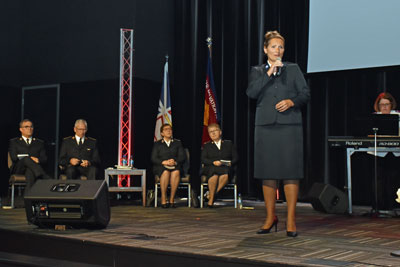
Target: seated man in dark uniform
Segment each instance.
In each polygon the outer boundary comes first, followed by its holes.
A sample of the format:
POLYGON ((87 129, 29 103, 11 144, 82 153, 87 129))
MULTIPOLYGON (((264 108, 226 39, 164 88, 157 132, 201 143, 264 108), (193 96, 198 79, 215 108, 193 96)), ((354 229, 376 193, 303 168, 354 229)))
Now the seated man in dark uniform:
POLYGON ((42 140, 32 137, 33 133, 33 123, 27 119, 23 119, 19 124, 19 129, 22 135, 21 137, 17 137, 10 140, 9 145, 9 151, 12 162, 11 170, 11 174, 24 174, 26 178, 26 192, 29 190, 36 180, 37 178, 52 179, 45 172, 41 165, 45 164, 47 160, 44 144, 42 140))
POLYGON ((60 165, 64 167, 67 179, 78 179, 82 175, 86 176, 88 180, 95 180, 98 174, 98 168, 100 164, 100 158, 97 146, 97 142, 96 139, 85 136, 87 129, 87 122, 82 119, 78 119, 75 123, 74 128, 75 136, 65 137, 62 143, 60 151, 60 159, 59 161, 60 165))
POLYGON ((208 180, 209 195, 209 199, 207 207, 213 207, 215 195, 217 193, 228 183, 228 176, 231 175, 232 170, 232 166, 236 164, 238 160, 238 155, 235 147, 231 141, 221 139, 222 133, 219 125, 215 123, 208 125, 208 131, 211 141, 204 144, 201 155, 201 161, 204 166, 202 172, 202 174, 206 176, 208 180))

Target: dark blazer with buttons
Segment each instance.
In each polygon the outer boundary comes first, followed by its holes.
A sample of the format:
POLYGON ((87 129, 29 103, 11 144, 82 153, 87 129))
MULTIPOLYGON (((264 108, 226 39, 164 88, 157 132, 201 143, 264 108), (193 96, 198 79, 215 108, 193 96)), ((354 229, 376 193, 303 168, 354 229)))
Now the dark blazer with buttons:
POLYGON ((201 157, 201 161, 204 166, 203 167, 202 174, 209 176, 216 174, 229 173, 231 168, 238 162, 238 154, 236 149, 233 143, 229 140, 221 140, 221 149, 218 149, 217 145, 212 141, 205 143, 202 150, 201 157), (216 166, 212 163, 215 161, 219 161, 220 160, 230 160, 232 165, 228 167, 224 165, 220 166, 216 166))
POLYGON ((12 165, 10 170, 12 174, 14 173, 16 164, 19 160, 18 158, 18 154, 27 154, 34 157, 38 158, 41 165, 45 164, 47 162, 47 158, 44 143, 42 140, 36 138, 32 138, 32 142, 29 146, 22 137, 18 137, 11 139, 9 142, 9 151, 12 162, 12 165))
POLYGON ((88 137, 84 137, 84 143, 80 147, 77 143, 75 136, 71 136, 63 139, 60 151, 59 164, 62 166, 67 167, 70 163, 70 158, 76 158, 80 160, 88 160, 92 166, 98 167, 101 163, 96 139, 88 137))
POLYGON ((164 170, 166 170, 162 164, 162 161, 170 159, 174 159, 177 163, 176 169, 180 170, 182 176, 182 165, 185 160, 185 153, 181 141, 177 139, 172 139, 169 148, 163 139, 162 139, 154 143, 151 156, 151 160, 153 164, 153 171, 155 175, 161 175, 164 170))
POLYGON ((297 64, 285 62, 280 76, 267 76, 266 64, 252 67, 249 77, 248 87, 246 92, 249 97, 257 100, 256 114, 255 121, 255 125, 290 124, 302 124, 301 107, 309 101, 310 92, 303 75, 297 64), (279 112, 275 109, 275 105, 283 99, 291 99, 295 105, 284 112, 279 112))
POLYGON ((235 147, 233 143, 229 140, 221 140, 221 149, 218 149, 217 145, 212 141, 205 143, 202 150, 201 157, 201 161, 205 166, 212 165, 214 161, 223 160, 230 160, 232 166, 236 164, 238 160, 238 155, 235 147))

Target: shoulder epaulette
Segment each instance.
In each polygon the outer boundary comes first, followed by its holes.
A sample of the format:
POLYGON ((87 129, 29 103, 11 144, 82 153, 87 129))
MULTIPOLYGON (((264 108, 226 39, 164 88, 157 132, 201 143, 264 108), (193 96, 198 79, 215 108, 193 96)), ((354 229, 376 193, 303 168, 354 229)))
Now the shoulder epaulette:
POLYGON ((85 137, 91 140, 96 141, 96 139, 91 137, 85 137))
POLYGON ((70 139, 74 139, 74 137, 73 136, 69 136, 64 138, 63 139, 63 140, 70 139))

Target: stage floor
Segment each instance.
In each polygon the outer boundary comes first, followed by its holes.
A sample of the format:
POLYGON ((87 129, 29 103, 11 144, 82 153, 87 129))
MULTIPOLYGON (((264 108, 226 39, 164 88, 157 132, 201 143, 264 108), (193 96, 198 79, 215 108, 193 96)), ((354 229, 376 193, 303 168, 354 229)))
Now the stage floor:
POLYGON ((253 210, 234 209, 231 202, 213 209, 186 208, 183 202, 175 209, 166 209, 150 207, 143 207, 139 204, 112 206, 110 223, 105 230, 72 229, 65 231, 56 231, 52 229, 41 229, 27 223, 24 209, 0 210, 0 229, 68 239, 134 248, 142 248, 160 251, 218 257, 222 260, 235 260, 255 266, 261 265, 282 264, 300 266, 400 266, 400 258, 391 256, 391 251, 400 250, 400 224, 398 218, 374 218, 360 215, 369 208, 354 207, 354 216, 326 214, 315 211, 309 204, 298 203, 297 216, 297 225, 299 236, 295 238, 287 238, 285 230, 285 204, 277 204, 277 214, 279 218, 278 232, 257 236, 256 231, 262 224, 265 217, 263 202, 244 201, 244 206, 254 206, 253 210))

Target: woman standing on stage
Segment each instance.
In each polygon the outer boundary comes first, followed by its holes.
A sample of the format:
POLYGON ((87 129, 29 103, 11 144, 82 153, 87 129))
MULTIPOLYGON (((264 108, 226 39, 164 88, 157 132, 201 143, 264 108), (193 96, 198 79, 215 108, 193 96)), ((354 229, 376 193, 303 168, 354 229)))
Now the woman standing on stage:
POLYGON ((285 196, 287 203, 287 219, 286 224, 287 236, 293 237, 297 236, 295 213, 299 187, 299 180, 303 178, 303 133, 301 107, 308 102, 310 95, 309 89, 301 71, 297 64, 281 61, 284 53, 285 40, 276 30, 265 33, 264 51, 268 59, 267 63, 251 68, 247 93, 249 97, 257 100, 255 124, 254 178, 262 180, 262 186, 267 216, 263 226, 258 230, 258 234, 267 234, 274 227, 277 232, 278 219, 275 214, 275 207, 277 180, 283 180, 285 196))

